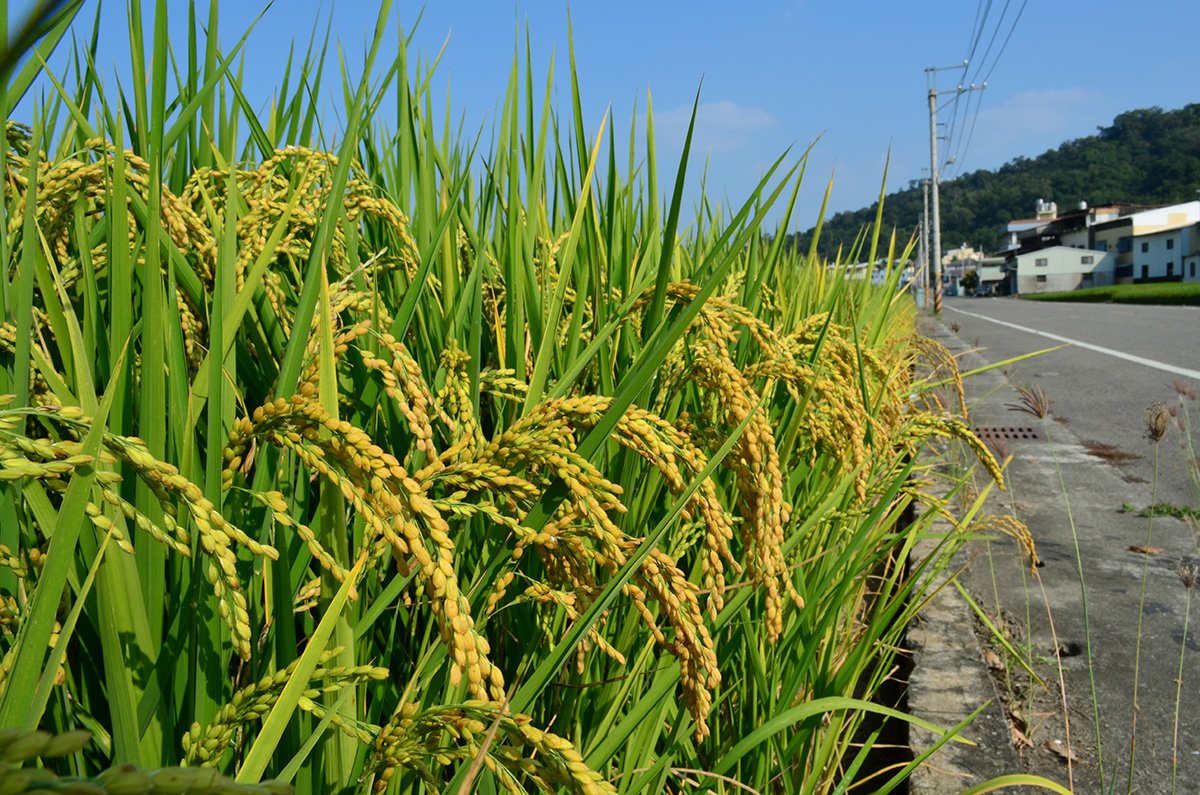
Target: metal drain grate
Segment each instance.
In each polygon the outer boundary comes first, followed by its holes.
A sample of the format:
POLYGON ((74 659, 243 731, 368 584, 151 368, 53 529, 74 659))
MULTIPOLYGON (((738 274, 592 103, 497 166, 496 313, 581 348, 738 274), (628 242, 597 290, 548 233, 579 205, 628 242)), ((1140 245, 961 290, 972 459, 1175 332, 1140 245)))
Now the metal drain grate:
POLYGON ((1043 441, 1044 437, 1040 430, 1030 427, 1004 426, 976 426, 971 429, 977 437, 984 441, 1005 440, 1034 441, 1043 441))

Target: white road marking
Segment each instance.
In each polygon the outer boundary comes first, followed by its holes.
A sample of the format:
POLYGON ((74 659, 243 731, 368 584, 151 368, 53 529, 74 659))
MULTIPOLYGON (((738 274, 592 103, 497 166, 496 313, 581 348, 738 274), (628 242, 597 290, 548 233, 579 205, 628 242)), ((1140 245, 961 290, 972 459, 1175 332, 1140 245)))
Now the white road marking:
POLYGON ((1184 377, 1200 380, 1200 371, 1180 367, 1066 337, 1000 320, 976 313, 952 307, 946 305, 945 309, 971 317, 1053 340, 1093 351, 1184 377))

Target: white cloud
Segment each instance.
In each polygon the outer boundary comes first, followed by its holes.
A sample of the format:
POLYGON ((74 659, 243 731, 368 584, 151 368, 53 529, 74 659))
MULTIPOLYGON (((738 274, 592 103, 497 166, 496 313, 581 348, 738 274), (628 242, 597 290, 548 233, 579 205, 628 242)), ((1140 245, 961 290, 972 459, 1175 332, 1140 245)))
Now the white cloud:
MULTIPOLYGON (((695 130, 693 136, 693 153, 719 154, 740 151, 754 142, 757 134, 778 125, 778 119, 767 111, 759 108, 742 106, 730 101, 701 103, 697 111, 695 130)), ((691 104, 655 113, 655 123, 656 135, 669 145, 676 148, 681 147, 686 133, 692 110, 691 104)))
MULTIPOLYGON (((1013 95, 997 107, 987 108, 987 91, 983 96, 983 108, 978 115, 970 152, 967 156, 977 164, 982 160, 990 164, 1020 155, 1032 157, 1071 138, 1092 134, 1096 125, 1106 120, 1107 99, 1101 92, 1080 88, 1027 90, 1013 95)), ((962 134, 969 132, 969 127, 962 134)))

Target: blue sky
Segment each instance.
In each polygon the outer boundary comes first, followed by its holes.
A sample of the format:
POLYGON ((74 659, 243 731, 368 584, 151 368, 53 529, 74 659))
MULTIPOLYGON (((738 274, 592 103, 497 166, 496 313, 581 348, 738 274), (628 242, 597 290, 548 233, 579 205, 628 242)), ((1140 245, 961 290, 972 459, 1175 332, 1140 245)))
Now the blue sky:
MULTIPOLYGON (((736 203, 751 190, 763 168, 790 145, 802 149, 816 140, 794 227, 807 228, 815 220, 826 181, 834 175, 831 211, 860 208, 877 196, 890 150, 889 190, 904 187, 929 165, 926 67, 961 63, 979 34, 974 63, 966 69, 939 73, 942 89, 989 74, 987 91, 963 96, 939 115, 951 137, 941 159, 959 153, 947 175, 1000 165, 1016 156, 1034 156, 1068 139, 1090 134, 1124 110, 1155 105, 1173 109, 1200 99, 1200 4, 1194 0, 1051 2, 1031 0, 744 0, 736 3, 705 0, 576 0, 570 10, 585 113, 592 130, 611 104, 617 130, 627 130, 634 104, 644 112, 647 90, 652 92, 660 146, 660 169, 670 175, 695 93, 703 80, 692 185, 707 159, 709 193, 736 203)), ((559 0, 429 0, 416 32, 414 51, 432 57, 446 44, 437 77, 471 130, 489 124, 502 97, 518 33, 529 25, 536 73, 543 76, 551 53, 555 54, 559 107, 567 108, 567 4, 559 0)), ((378 8, 371 0, 277 0, 251 36, 244 72, 252 94, 265 104, 277 82, 290 40, 302 42, 332 14, 333 35, 352 62, 360 60, 378 8)), ((102 65, 126 62, 125 3, 109 1, 102 8, 102 65)), ((258 0, 219 0, 221 44, 230 46, 265 4, 258 0)), ((423 6, 398 0, 392 13, 408 29, 423 6)), ((183 35, 187 4, 171 0, 173 30, 183 35)), ((88 24, 95 7, 91 0, 80 19, 88 24)))

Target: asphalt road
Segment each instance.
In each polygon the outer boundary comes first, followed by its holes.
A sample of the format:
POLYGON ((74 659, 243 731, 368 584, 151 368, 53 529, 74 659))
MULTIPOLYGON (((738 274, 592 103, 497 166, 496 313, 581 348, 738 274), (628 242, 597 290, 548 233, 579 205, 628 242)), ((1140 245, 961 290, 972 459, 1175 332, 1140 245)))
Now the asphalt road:
MULTIPOLYGON (((1158 447, 1158 475, 1155 479, 1155 446, 1145 438, 1144 409, 1156 400, 1179 403, 1173 381, 1200 388, 1200 309, 1027 302, 1011 299, 950 299, 931 333, 959 355, 964 370, 996 363, 1061 343, 1047 334, 1079 343, 968 379, 974 421, 979 424, 1039 426, 1038 420, 1006 409, 1018 398, 1014 385, 1039 384, 1050 397, 1052 421, 1045 422, 1042 440, 1012 442, 1008 495, 992 494, 988 510, 996 515, 1017 514, 1031 530, 1044 565, 1033 578, 1021 561, 1020 548, 1004 540, 977 543, 963 582, 994 618, 1010 626, 1013 640, 1029 649, 1044 686, 1009 691, 1022 716, 1015 726, 1027 741, 1021 753, 1030 769, 1067 783, 1062 742, 1071 739, 1075 792, 1200 792, 1200 624, 1194 611, 1177 572, 1180 563, 1197 559, 1200 541, 1185 523, 1171 517, 1151 520, 1120 510, 1127 502, 1141 508, 1155 501, 1200 508, 1200 496, 1188 474, 1180 429, 1172 427, 1158 447), (1065 685, 1067 711, 1056 693, 1060 674, 1065 685), (1175 698, 1181 656, 1184 666, 1183 687, 1175 698), (1093 454, 1107 444, 1107 457, 1093 454)), ((997 690, 1020 679, 1002 651, 993 661, 1009 666, 997 690)), ((1200 404, 1191 403, 1193 419, 1200 404)))
MULTIPOLYGON (((1154 477, 1154 448, 1144 437, 1146 409, 1157 400, 1171 405, 1180 399, 1172 384, 1177 380, 1200 389, 1200 308, 1021 301, 1003 298, 974 299, 952 298, 945 300, 943 321, 990 362, 998 362, 1065 343, 1044 333, 1102 348, 1105 352, 1073 345, 1006 367, 1010 382, 1040 385, 1050 397, 1052 414, 1086 444, 1094 442, 1111 447, 1110 459, 1130 482, 1152 484, 1154 477), (1122 354, 1145 361, 1134 361, 1113 354, 1122 354)), ((1188 457, 1178 428, 1171 428, 1159 449, 1157 501, 1200 508, 1200 494, 1189 475, 1188 457)), ((1200 445, 1200 428, 1195 428, 1196 442, 1200 445)))

